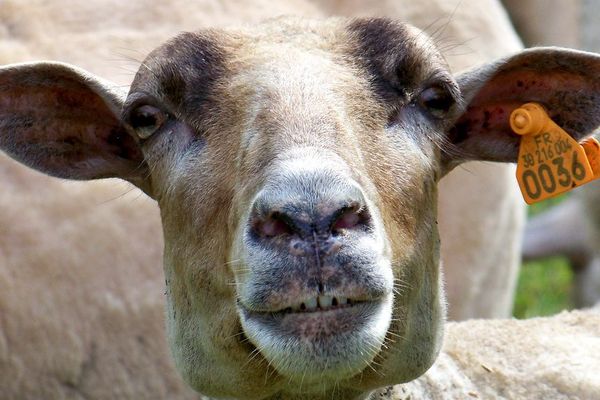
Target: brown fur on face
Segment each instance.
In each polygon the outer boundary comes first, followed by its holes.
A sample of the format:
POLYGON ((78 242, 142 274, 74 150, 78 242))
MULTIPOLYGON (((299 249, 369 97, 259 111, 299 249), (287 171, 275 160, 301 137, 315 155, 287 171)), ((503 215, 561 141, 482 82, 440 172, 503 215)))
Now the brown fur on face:
MULTIPOLYGON (((169 339, 178 367, 192 386, 209 395, 254 398, 294 392, 304 376, 289 376, 282 365, 264 358, 266 349, 255 350, 256 339, 247 340, 240 324, 240 306, 248 289, 256 285, 255 265, 249 264, 245 235, 251 206, 260 192, 287 179, 301 185, 305 167, 334 180, 307 184, 320 193, 342 182, 354 182, 365 196, 375 225, 376 256, 379 272, 390 288, 387 297, 394 311, 388 316, 382 344, 372 347, 360 370, 326 371, 330 379, 321 381, 310 378, 308 392, 344 391, 353 397, 382 385, 412 380, 430 366, 438 351, 442 316, 438 272, 438 248, 435 221, 436 184, 439 174, 437 141, 446 126, 418 104, 418 95, 430 86, 442 87, 457 97, 457 88, 446 67, 428 39, 413 28, 386 20, 338 20, 316 21, 288 18, 269 21, 253 29, 184 33, 153 52, 144 63, 133 84, 124 111, 125 122, 133 109, 147 103, 170 115, 166 123, 143 144, 154 196, 160 204, 166 241, 165 246, 169 339)), ((271 280, 271 292, 301 296, 310 289, 301 277, 307 267, 301 262, 290 270, 295 279, 271 280)), ((333 268, 334 282, 351 287, 363 279, 377 279, 378 274, 362 276, 359 270, 338 276, 333 268)), ((323 258, 322 274, 340 260, 323 258)))

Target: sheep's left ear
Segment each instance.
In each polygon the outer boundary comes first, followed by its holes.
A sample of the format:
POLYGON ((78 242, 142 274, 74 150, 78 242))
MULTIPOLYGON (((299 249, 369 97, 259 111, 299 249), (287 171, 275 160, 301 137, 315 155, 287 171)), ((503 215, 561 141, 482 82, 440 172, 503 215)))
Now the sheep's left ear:
POLYGON ((516 162, 520 137, 513 133, 509 124, 509 118, 512 111, 524 103, 537 102, 544 106, 553 120, 578 141, 590 135, 600 124, 600 55, 561 48, 534 48, 461 74, 457 78, 466 106, 464 113, 458 118, 448 134, 451 145, 443 157, 445 172, 464 161, 477 160, 508 162, 516 162))

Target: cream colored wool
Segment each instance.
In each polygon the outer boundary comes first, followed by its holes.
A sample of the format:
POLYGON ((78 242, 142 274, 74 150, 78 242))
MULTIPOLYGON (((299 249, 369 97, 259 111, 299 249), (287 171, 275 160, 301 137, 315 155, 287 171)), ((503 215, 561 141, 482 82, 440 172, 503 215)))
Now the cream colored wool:
POLYGON ((397 387, 379 398, 399 400, 418 399, 444 400, 457 399, 544 399, 563 400, 572 399, 597 399, 600 393, 600 377, 598 373, 600 356, 600 309, 565 312, 552 317, 523 320, 475 320, 448 324, 443 351, 433 367, 422 377, 408 384, 397 387))

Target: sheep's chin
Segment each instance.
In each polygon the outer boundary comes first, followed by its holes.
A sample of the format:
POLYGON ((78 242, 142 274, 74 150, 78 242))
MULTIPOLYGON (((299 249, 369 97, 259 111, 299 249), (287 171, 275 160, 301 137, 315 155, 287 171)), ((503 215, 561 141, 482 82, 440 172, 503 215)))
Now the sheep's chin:
POLYGON ((339 309, 313 312, 254 313, 240 307, 239 312, 245 335, 259 350, 265 359, 282 375, 293 381, 316 384, 337 381, 348 378, 364 370, 374 359, 381 349, 392 318, 393 295, 389 294, 380 300, 361 303, 339 309))

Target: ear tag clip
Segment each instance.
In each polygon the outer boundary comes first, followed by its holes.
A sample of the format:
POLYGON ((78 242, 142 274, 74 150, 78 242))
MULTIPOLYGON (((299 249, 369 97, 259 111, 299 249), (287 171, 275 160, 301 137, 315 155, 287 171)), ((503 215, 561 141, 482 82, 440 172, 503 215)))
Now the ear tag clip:
POLYGON ((532 204, 571 190, 600 177, 600 144, 593 138, 589 138, 580 144, 561 128, 551 120, 542 106, 536 103, 527 103, 516 109, 510 115, 510 125, 513 131, 521 137, 517 167, 517 179, 526 204, 532 204))

